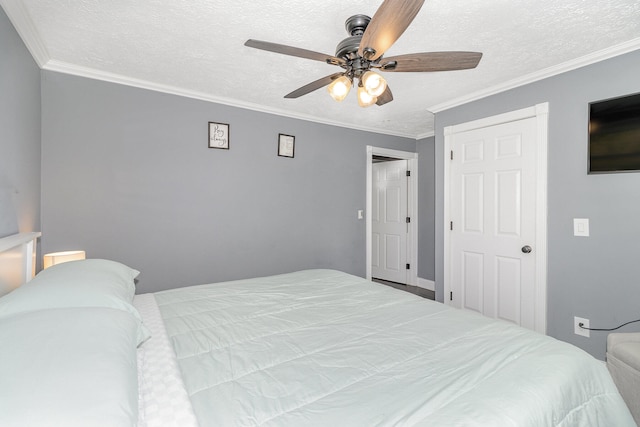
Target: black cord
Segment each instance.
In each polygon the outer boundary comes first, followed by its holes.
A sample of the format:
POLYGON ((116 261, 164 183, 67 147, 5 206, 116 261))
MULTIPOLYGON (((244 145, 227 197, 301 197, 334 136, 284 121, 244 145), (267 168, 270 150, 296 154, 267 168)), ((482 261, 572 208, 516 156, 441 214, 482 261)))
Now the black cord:
POLYGON ((632 323, 639 322, 640 322, 640 319, 636 319, 638 320, 633 320, 620 325, 614 328, 606 328, 602 329, 598 328, 588 328, 583 326, 585 325, 581 322, 577 325, 581 328, 586 330, 595 331, 613 331, 622 328, 622 327, 632 323))

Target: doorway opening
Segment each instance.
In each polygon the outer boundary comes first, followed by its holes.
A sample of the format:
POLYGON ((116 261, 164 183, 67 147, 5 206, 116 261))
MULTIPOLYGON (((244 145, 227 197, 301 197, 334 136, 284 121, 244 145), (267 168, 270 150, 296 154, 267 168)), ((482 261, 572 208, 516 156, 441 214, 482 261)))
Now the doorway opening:
POLYGON ((389 286, 397 289, 417 295, 421 297, 435 301, 435 291, 428 289, 424 287, 407 285, 401 284, 395 282, 391 282, 375 278, 370 279, 374 282, 389 286))
POLYGON ((366 277, 370 280, 375 278, 405 286, 417 286, 418 261, 417 257, 418 237, 417 193, 418 171, 418 153, 367 146, 366 227, 366 277), (374 231, 374 224, 380 225, 384 221, 393 228, 380 234, 379 230, 374 231), (384 195, 380 187, 380 179, 391 187, 384 195), (380 266, 386 267, 392 275, 380 277, 380 266))

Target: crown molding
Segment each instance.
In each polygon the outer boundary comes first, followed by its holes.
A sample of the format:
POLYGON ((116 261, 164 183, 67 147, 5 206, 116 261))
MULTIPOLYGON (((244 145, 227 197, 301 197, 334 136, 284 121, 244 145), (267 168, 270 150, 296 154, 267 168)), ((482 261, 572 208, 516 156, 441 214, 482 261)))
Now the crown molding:
MULTIPOLYGON (((418 140, 436 135, 433 130, 420 134, 412 134, 390 131, 385 128, 362 126, 301 114, 287 110, 267 107, 234 99, 214 96, 201 92, 193 91, 168 85, 164 85, 85 67, 78 66, 60 61, 52 60, 46 47, 23 2, 19 0, 0 0, 0 5, 4 10, 29 51, 40 68, 134 87, 176 95, 291 118, 350 129, 418 140)), ((589 65, 636 50, 640 49, 640 37, 603 50, 551 67, 436 105, 429 108, 430 112, 437 113, 518 87, 589 65)))
POLYGON ((479 91, 430 107, 429 110, 435 113, 443 111, 474 101, 509 90, 586 66, 640 49, 640 38, 636 38, 631 40, 578 58, 573 60, 532 73, 526 75, 483 90, 479 91))
POLYGON ((265 107, 260 105, 223 97, 219 97, 204 93, 167 85, 159 84, 147 81, 76 65, 52 59, 31 17, 21 0, 0 0, 0 5, 3 9, 37 64, 41 69, 58 72, 160 92, 231 106, 296 119, 368 132, 412 139, 418 139, 416 135, 400 132, 394 132, 384 128, 362 126, 331 120, 323 119, 309 115, 301 114, 286 110, 265 107))
POLYGON ((416 135, 415 138, 416 140, 420 140, 426 138, 435 136, 435 130, 431 130, 431 131, 424 133, 416 135))
POLYGON ((173 86, 151 82, 91 68, 79 66, 61 61, 55 60, 49 60, 42 68, 49 71, 53 71, 98 80, 180 96, 195 99, 271 114, 285 117, 345 128, 405 138, 416 139, 416 135, 390 131, 388 129, 355 125, 337 121, 324 119, 309 115, 301 114, 286 110, 273 108, 268 108, 261 105, 224 97, 214 96, 203 92, 193 91, 173 86))
POLYGON ((0 0, 0 4, 4 10, 12 24, 16 30, 39 67, 42 68, 50 60, 50 56, 34 23, 24 5, 20 0, 0 0))

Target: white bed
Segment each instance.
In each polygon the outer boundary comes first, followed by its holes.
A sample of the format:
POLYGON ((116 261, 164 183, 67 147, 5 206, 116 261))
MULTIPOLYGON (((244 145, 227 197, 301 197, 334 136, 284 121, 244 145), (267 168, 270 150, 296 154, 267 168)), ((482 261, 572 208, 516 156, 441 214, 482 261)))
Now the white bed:
POLYGON ((133 296, 133 279, 138 272, 113 261, 85 260, 54 266, 0 300, 0 425, 165 426, 442 426, 635 426, 604 365, 576 347, 512 325, 461 311, 333 270, 312 270, 262 278, 198 286, 133 296))

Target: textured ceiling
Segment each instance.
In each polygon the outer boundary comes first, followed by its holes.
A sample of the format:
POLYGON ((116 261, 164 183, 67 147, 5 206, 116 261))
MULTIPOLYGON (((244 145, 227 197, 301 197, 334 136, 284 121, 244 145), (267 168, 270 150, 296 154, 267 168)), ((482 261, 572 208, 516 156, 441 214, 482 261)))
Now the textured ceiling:
POLYGON ((432 73, 385 73, 395 101, 380 107, 359 108, 353 91, 343 103, 337 103, 322 89, 297 99, 283 99, 284 95, 305 84, 342 69, 327 64, 248 48, 242 44, 250 38, 295 46, 333 55, 338 42, 348 36, 343 22, 353 14, 374 15, 382 0, 282 0, 269 2, 216 0, 163 1, 157 0, 0 0, 5 10, 42 67, 153 88, 215 101, 348 127, 416 138, 431 134, 433 129, 432 111, 438 111, 461 102, 612 55, 640 48, 640 0, 427 0, 411 26, 387 52, 386 56, 427 51, 454 50, 481 51, 484 55, 478 67, 472 70, 432 73))

